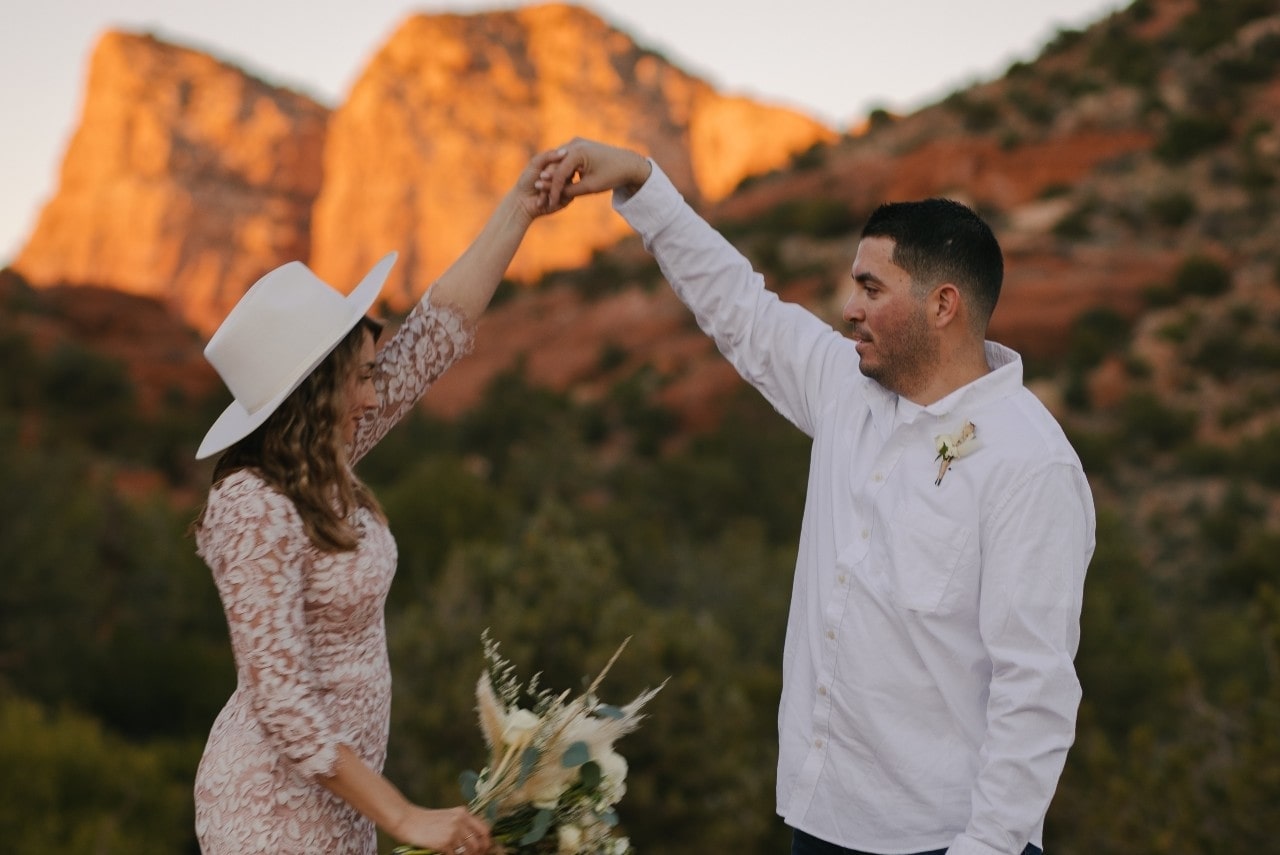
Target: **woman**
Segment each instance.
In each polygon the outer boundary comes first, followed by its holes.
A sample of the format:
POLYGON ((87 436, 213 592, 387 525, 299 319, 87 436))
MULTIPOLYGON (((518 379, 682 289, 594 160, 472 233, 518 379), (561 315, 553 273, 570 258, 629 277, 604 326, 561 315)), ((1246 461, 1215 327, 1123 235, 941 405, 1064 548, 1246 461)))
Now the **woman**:
POLYGON ((376 826, 400 841, 457 855, 485 853, 491 844, 488 826, 461 807, 435 810, 413 805, 381 775, 388 737, 390 685, 383 608, 395 565, 395 545, 376 500, 350 469, 471 344, 474 327, 533 219, 554 209, 535 184, 541 171, 561 156, 555 152, 536 155, 472 245, 428 291, 387 345, 375 352, 378 326, 365 318, 393 264, 394 253, 381 260, 346 298, 295 261, 266 275, 247 292, 213 336, 204 352, 236 398, 206 435, 196 458, 220 453, 207 503, 195 525, 198 552, 211 568, 227 617, 237 670, 237 687, 213 727, 198 770, 195 789, 197 835, 205 855, 264 853, 376 853, 376 826))

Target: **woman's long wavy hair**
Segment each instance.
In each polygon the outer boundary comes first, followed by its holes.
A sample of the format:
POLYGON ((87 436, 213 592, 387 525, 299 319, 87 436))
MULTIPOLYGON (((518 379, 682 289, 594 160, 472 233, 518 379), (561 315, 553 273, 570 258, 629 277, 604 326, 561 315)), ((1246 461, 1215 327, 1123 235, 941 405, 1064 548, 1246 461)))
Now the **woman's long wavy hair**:
MULTIPOLYGON (((215 465, 212 478, 214 487, 233 472, 250 467, 273 487, 292 500, 314 545, 325 552, 349 551, 357 547, 360 534, 347 518, 357 508, 367 508, 385 522, 385 516, 373 494, 350 469, 339 426, 348 416, 345 385, 357 366, 365 335, 372 334, 376 343, 382 326, 372 319, 364 318, 260 427, 222 453, 215 465)), ((205 519, 203 508, 194 526, 199 529, 205 519)))

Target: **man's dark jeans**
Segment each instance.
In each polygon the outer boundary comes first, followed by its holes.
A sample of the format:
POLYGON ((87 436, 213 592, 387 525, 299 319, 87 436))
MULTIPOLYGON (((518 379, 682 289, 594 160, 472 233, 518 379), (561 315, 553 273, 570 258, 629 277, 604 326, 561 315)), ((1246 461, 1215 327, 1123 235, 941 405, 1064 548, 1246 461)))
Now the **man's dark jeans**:
MULTIPOLYGON (((791 855, 869 855, 860 851, 846 848, 824 841, 798 830, 793 830, 793 839, 791 855)), ((1021 855, 1042 855, 1042 850, 1029 843, 1021 855)), ((918 855, 946 855, 947 850, 943 849, 915 854, 918 855)))

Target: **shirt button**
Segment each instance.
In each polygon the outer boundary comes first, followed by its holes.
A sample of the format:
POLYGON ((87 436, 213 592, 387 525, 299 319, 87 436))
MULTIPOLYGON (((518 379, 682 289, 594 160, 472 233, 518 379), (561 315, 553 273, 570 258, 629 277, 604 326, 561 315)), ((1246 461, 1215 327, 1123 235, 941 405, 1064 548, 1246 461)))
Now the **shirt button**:
POLYGON ((847 574, 841 573, 838 577, 838 582, 842 585, 846 583, 847 579, 847 574))
POLYGON ((865 540, 868 539, 870 534, 869 529, 864 528, 861 532, 861 538, 865 540))
POLYGON ((827 694, 827 690, 825 686, 820 686, 818 689, 818 695, 825 697, 827 694))
POLYGON ((873 477, 873 480, 878 483, 883 481, 884 477, 882 473, 876 472, 873 477))
POLYGON ((826 634, 828 639, 834 640, 836 637, 836 633, 832 630, 829 629, 826 634))
POLYGON ((819 739, 815 739, 814 743, 815 747, 820 748, 824 747, 823 746, 823 740, 819 739))

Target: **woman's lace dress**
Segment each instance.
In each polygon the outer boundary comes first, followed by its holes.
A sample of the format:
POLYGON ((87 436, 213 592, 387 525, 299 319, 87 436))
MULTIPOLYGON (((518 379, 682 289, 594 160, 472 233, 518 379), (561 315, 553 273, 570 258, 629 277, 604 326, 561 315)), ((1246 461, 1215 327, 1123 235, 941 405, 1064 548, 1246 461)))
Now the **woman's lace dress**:
MULTIPOLYGON (((383 767, 388 736, 391 687, 383 608, 396 565, 396 545, 387 527, 364 508, 354 514, 361 541, 353 552, 324 553, 313 546, 291 501, 264 483, 255 472, 241 469, 211 489, 203 524, 197 536, 198 552, 211 568, 228 621, 237 674, 237 688, 215 721, 200 764, 195 786, 196 832, 205 855, 376 853, 376 828, 317 781, 333 773, 339 744, 347 744, 376 771, 383 767)), ((375 416, 362 423, 352 450, 352 462, 361 458, 420 397, 430 383, 470 347, 473 331, 460 311, 421 302, 377 355, 377 381, 382 407, 375 416)))

